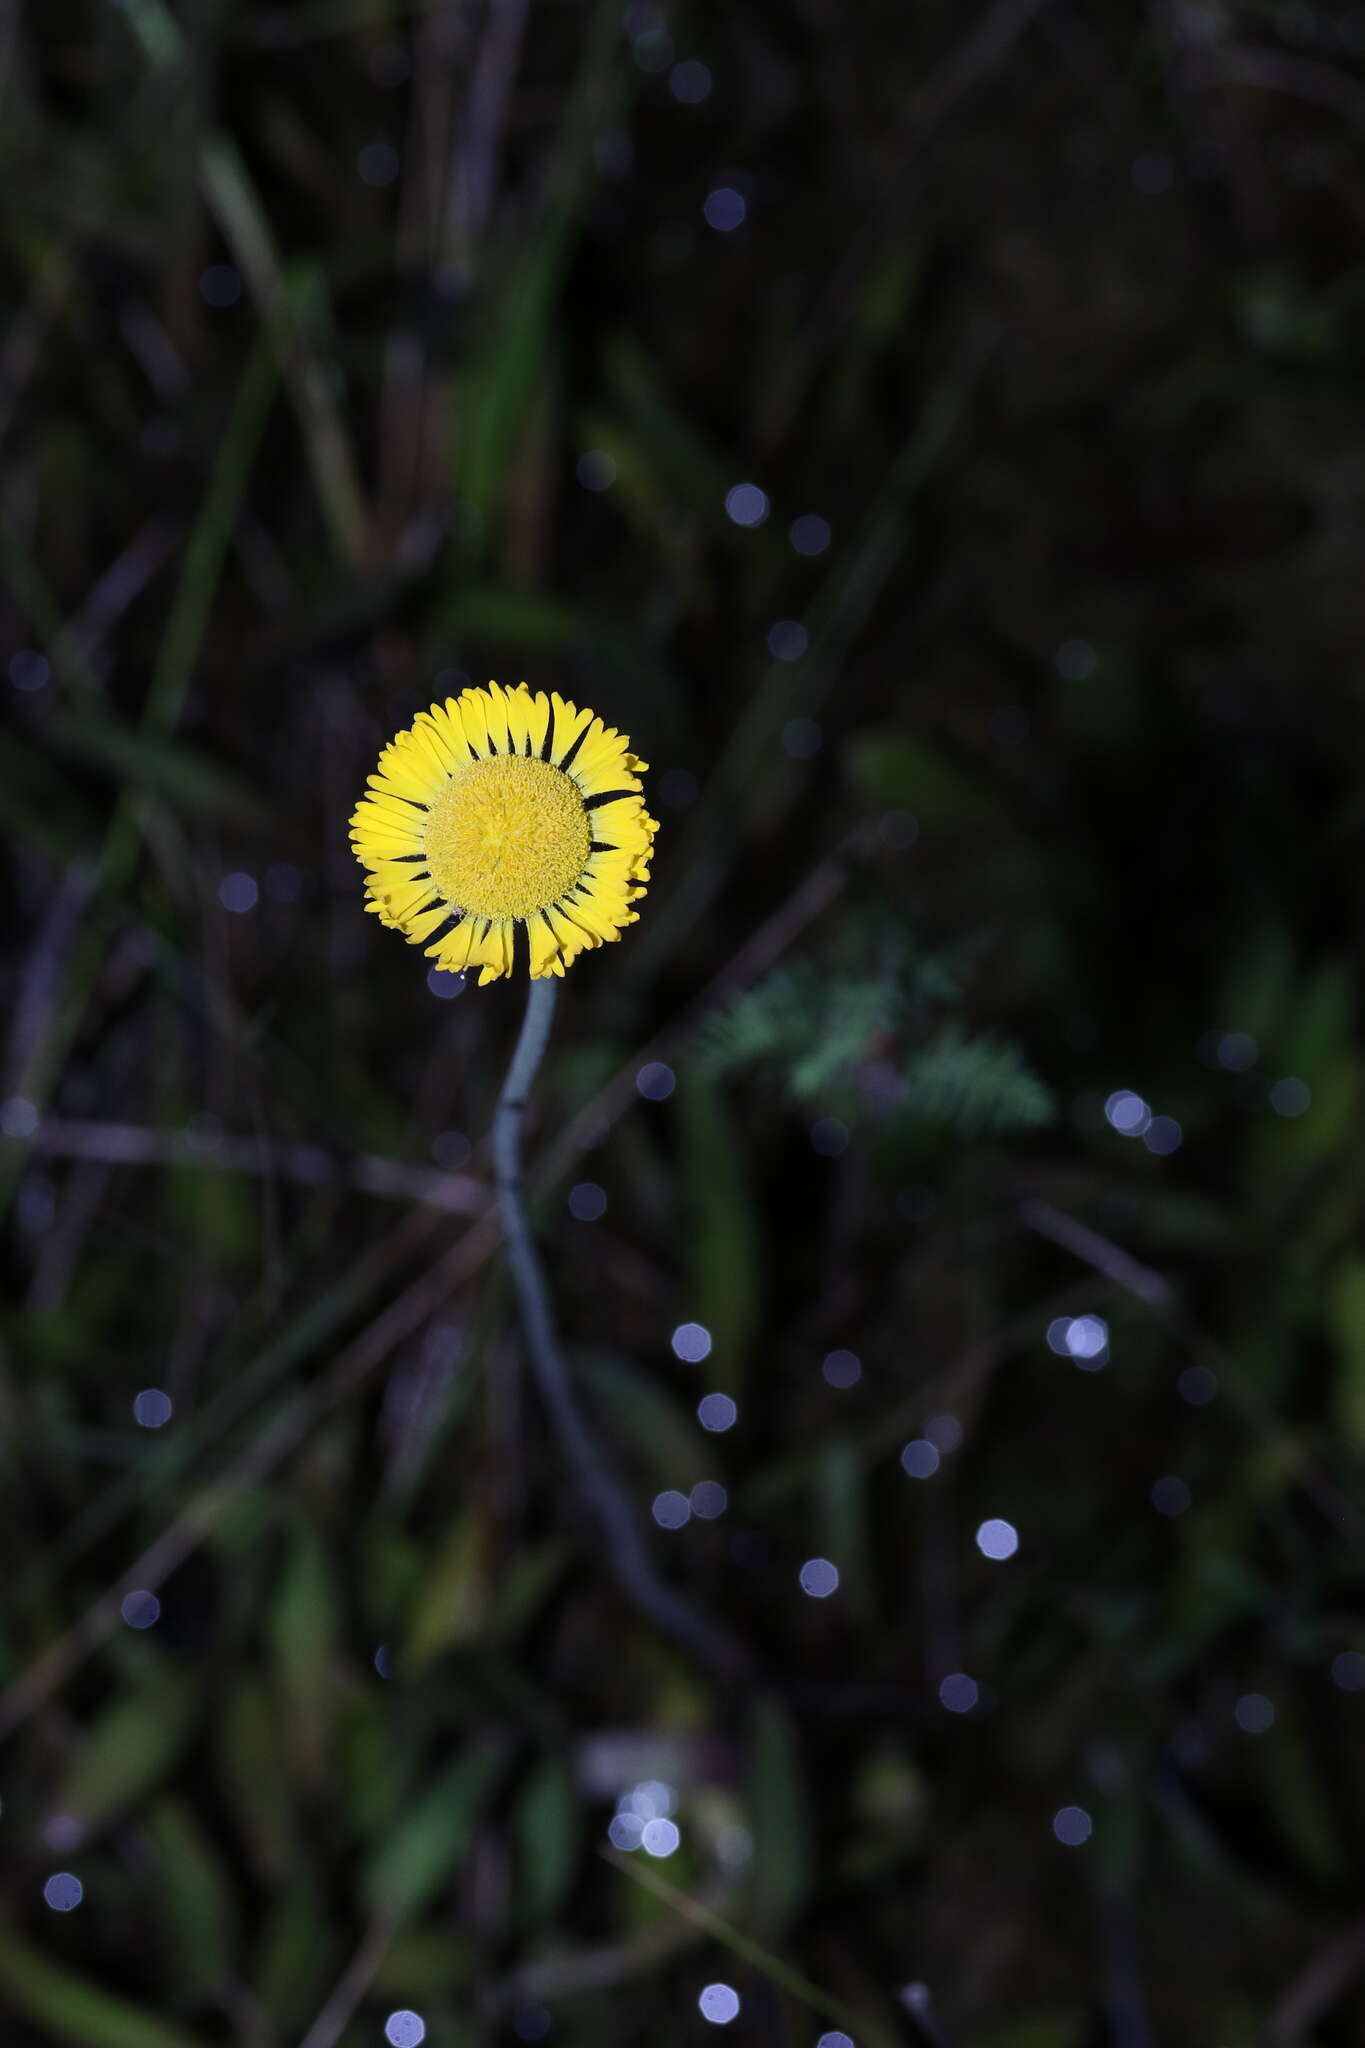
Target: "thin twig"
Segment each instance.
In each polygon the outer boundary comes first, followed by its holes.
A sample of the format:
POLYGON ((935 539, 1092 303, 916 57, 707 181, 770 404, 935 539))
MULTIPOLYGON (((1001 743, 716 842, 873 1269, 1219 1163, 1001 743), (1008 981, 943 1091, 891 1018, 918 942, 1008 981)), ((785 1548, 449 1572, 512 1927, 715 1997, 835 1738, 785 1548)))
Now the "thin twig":
POLYGON ((496 183, 499 150, 506 120, 508 103, 520 60, 529 0, 491 0, 463 112, 458 150, 454 166, 451 209, 454 244, 446 253, 463 267, 468 267, 491 213, 496 183))
POLYGON ((300 2044, 300 2048, 334 2048, 370 1987, 392 1939, 393 1926, 386 1918, 376 1917, 368 1926, 359 1945, 300 2044))
POLYGON ((1094 1269, 1117 1286, 1150 1306, 1168 1306, 1172 1301, 1172 1289, 1163 1275, 1144 1265, 1120 1247, 1041 1198, 1030 1197, 1021 1202, 1018 1213, 1022 1226, 1044 1237, 1094 1269))
POLYGON ((415 1202, 451 1213, 478 1216, 486 1208, 487 1188, 478 1178, 408 1164, 368 1153, 348 1158, 311 1143, 275 1144, 263 1139, 186 1130, 164 1130, 129 1123, 46 1118, 29 1141, 34 1152, 119 1166, 188 1165, 231 1172, 280 1178, 316 1188, 345 1184, 364 1192, 402 1202, 415 1202))
POLYGON ((495 1177, 510 1269, 517 1294, 528 1352, 555 1432, 606 1538, 608 1562, 623 1590, 658 1627, 686 1646, 714 1675, 730 1681, 752 1674, 752 1662, 747 1650, 700 1616, 658 1577, 642 1542, 632 1505, 581 1413, 559 1341, 550 1294, 527 1217, 523 1187, 521 1135, 528 1096, 543 1058, 554 1013, 557 984, 551 979, 532 981, 523 1023, 495 1112, 492 1145, 495 1177))
POLYGON ((1243 45, 1222 45, 1191 52, 1182 59, 1187 73, 1197 85, 1240 86, 1288 95, 1337 113, 1357 128, 1365 128, 1365 91, 1345 70, 1281 50, 1243 45))
POLYGON ((815 2012, 852 2031, 864 2048, 895 2048, 892 2035, 825 1992, 755 1940, 747 1936, 703 1902, 680 1890, 657 1872, 613 1848, 604 1846, 597 1851, 605 1861, 766 1976, 770 1981, 815 2012))
MULTIPOLYGON (((626 1941, 550 1955, 524 1964, 494 1987, 493 2004, 498 2011, 507 2011, 530 2002, 549 2004, 564 1997, 611 1989, 655 1971, 683 1951, 707 1939, 706 1931, 684 1918, 657 1920, 626 1941)), ((731 1904, 731 1893, 719 1888, 699 1901, 707 1910, 719 1912, 731 1904)))
POLYGON ((1275 2003, 1265 2035, 1267 2048, 1292 2048, 1304 2041, 1365 1970, 1365 1918, 1357 1918, 1315 1953, 1275 2003))
POLYGON ((94 876, 85 863, 70 865, 50 898, 23 973, 13 1011, 4 1065, 6 1095, 21 1094, 48 1029, 58 998, 67 956, 92 892, 94 876))

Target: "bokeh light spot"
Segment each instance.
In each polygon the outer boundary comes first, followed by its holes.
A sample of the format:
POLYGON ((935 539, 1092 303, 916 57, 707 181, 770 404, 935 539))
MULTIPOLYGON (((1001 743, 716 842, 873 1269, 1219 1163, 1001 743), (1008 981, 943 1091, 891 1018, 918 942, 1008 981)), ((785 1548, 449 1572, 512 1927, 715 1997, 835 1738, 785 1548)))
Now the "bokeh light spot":
POLYGON ((466 985, 466 977, 461 973, 453 973, 433 966, 427 973, 427 985, 431 994, 440 1000, 447 1001, 452 1000, 463 993, 466 985))
POLYGON ((802 1590, 811 1598, 822 1599, 830 1597, 839 1588, 840 1576, 838 1569, 830 1560, 823 1558, 811 1558, 803 1564, 798 1575, 802 1590))
POLYGON ((674 98, 684 105, 696 105, 702 103, 711 93, 713 81, 709 68, 699 60, 685 59, 674 66, 669 78, 669 88, 674 98))
POLYGON ((583 488, 595 493, 604 492, 612 486, 617 477, 617 465, 614 459, 604 451, 592 450, 584 452, 579 458, 576 467, 577 480, 583 488))
POLYGON ((26 1098, 16 1096, 6 1100, 0 1108, 0 1129, 5 1136, 22 1139, 32 1136, 38 1129, 40 1118, 36 1105, 26 1098))
POLYGON ((771 504, 767 495, 758 485, 744 481, 730 488, 725 497, 725 510, 732 522, 748 529, 761 525, 768 516, 771 504))
POLYGON ((818 753, 823 743, 823 731, 816 721, 800 715, 787 721, 782 730, 782 745, 785 752, 793 759, 811 759, 818 753))
POLYGON ((978 1704, 980 1692, 977 1682, 968 1675, 960 1672, 947 1675, 940 1683, 938 1696, 942 1705, 947 1711, 961 1715, 970 1713, 978 1704))
POLYGON ((712 1351, 712 1338, 708 1328, 696 1322, 684 1322, 675 1328, 670 1341, 673 1352, 680 1360, 690 1363, 697 1363, 706 1359, 712 1351))
POLYGON ((712 1433, 723 1433, 732 1427, 737 1419, 738 1412, 736 1402, 727 1394, 718 1391, 705 1394, 698 1404, 697 1414, 702 1427, 712 1433))
POLYGON ((225 909, 234 914, 241 915, 248 913, 256 907, 260 893, 258 885, 254 877, 242 870, 226 875, 219 884, 218 894, 220 902, 225 909))
POLYGON ((1142 1097, 1129 1089, 1121 1089, 1112 1092, 1105 1101, 1104 1112, 1107 1121, 1119 1135, 1127 1137, 1141 1137, 1151 1125, 1152 1115, 1150 1107, 1142 1097))
POLYGON ((806 629, 799 621, 783 619, 775 622, 769 629, 767 636, 767 645, 774 658, 785 663, 796 662, 806 653, 809 643, 809 637, 806 629))
POLYGON ((1239 1031, 1226 1031, 1218 1037, 1215 1050, 1216 1063, 1226 1071, 1241 1073, 1248 1070, 1259 1060, 1259 1048, 1256 1040, 1247 1033, 1239 1031))
POLYGON ((397 151, 389 144, 382 142, 372 142, 363 146, 357 156, 357 170, 363 182, 374 189, 382 189, 394 183, 399 176, 400 162, 397 151))
POLYGON ((1334 1656, 1331 1666, 1332 1680, 1341 1689, 1352 1693, 1365 1691, 1365 1656, 1355 1650, 1343 1650, 1334 1656))
POLYGON ((1275 1709, 1269 1698, 1263 1694, 1254 1692, 1242 1696, 1237 1700, 1234 1709, 1234 1717, 1238 1725, 1246 1734, 1258 1735, 1268 1732, 1275 1722, 1275 1709))
POLYGON ((733 232, 743 224, 747 215, 747 205, 743 196, 734 187, 720 186, 708 193, 702 207, 704 219, 712 229, 721 233, 733 232))
POLYGON ((1061 643, 1055 652, 1054 661, 1058 672, 1066 679, 1072 681, 1084 681, 1094 672, 1097 662, 1095 649, 1088 641, 1073 637, 1061 643))
POLYGON ((201 297, 207 305, 216 310, 226 310, 237 304, 242 296, 243 287, 241 275, 234 266, 227 264, 215 264, 206 268, 200 275, 198 288, 201 297))
POLYGON ((832 534, 830 523, 819 514, 804 514, 794 520, 789 531, 789 539, 795 551, 805 557, 814 557, 824 552, 830 545, 832 534))
POLYGON ((1192 1502, 1191 1488, 1184 1479, 1176 1475, 1165 1475, 1156 1480, 1151 1489, 1150 1496, 1153 1507, 1162 1515, 1171 1518, 1177 1517, 1187 1512, 1192 1502))
POLYGON ((1300 1078, 1287 1076, 1275 1081, 1269 1089, 1269 1103, 1276 1114, 1286 1118, 1295 1118, 1305 1113, 1311 1103, 1311 1090, 1300 1078))
POLYGON ((723 1485, 713 1480, 705 1480, 695 1483, 688 1498, 692 1514, 703 1520, 717 1519, 724 1513, 728 1505, 728 1495, 723 1485))
POLYGON ((384 2035, 391 2048, 420 2048, 426 2037, 425 2023, 418 2013, 410 2009, 399 2009, 390 2013, 385 2023, 384 2035))
POLYGON ((122 1601, 120 1612, 125 1624, 137 1630, 144 1630, 154 1626, 161 1614, 161 1603, 154 1593, 146 1589, 138 1589, 129 1592, 122 1601))
POLYGON ((649 1856, 661 1859, 672 1856, 679 1847, 681 1838, 679 1829, 673 1821, 665 1817, 650 1819, 643 1827, 640 1844, 649 1856))
POLYGON ((918 1480, 930 1479, 938 1470, 941 1462, 940 1453, 936 1445, 925 1437, 909 1441, 903 1448, 900 1457, 901 1466, 909 1476, 918 1480))
POLYGON ((42 653, 32 649, 20 649, 10 656, 7 666, 8 677, 13 686, 22 692, 32 694, 44 688, 50 679, 51 667, 49 660, 42 653))
POLYGON ((977 1547, 985 1557, 994 1561, 1004 1561, 1013 1557, 1019 1549, 1019 1536, 1014 1526, 1004 1518, 992 1517, 982 1522, 977 1529, 975 1539, 977 1547))
POLYGON ((945 1455, 949 1455, 961 1448, 964 1438, 962 1423, 954 1414, 944 1413, 929 1417, 924 1426, 924 1435, 935 1448, 945 1455))
POLYGON ((821 1367, 822 1376, 831 1387, 848 1390, 862 1378, 862 1364, 857 1355, 850 1350, 837 1348, 826 1356, 821 1367))
POLYGON ((1089 1840, 1093 1832, 1093 1824, 1089 1812, 1077 1805, 1067 1805, 1059 1809, 1053 1817, 1052 1828, 1056 1839, 1065 1846, 1074 1847, 1082 1845, 1089 1840))

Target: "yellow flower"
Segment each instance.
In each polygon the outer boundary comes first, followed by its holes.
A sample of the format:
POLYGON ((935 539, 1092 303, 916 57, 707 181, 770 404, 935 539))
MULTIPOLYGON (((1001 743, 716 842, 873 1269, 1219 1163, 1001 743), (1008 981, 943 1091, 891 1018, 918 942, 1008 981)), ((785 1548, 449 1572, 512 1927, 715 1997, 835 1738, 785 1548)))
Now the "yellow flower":
POLYGON ((534 979, 562 973, 580 951, 617 939, 638 914, 631 905, 644 895, 655 822, 644 810, 639 774, 648 766, 629 751, 628 739, 561 697, 490 683, 423 712, 386 747, 351 820, 351 842, 366 872, 366 907, 414 943, 432 940, 426 953, 448 972, 480 969, 480 985, 513 972, 517 926, 529 935, 519 957, 534 979))

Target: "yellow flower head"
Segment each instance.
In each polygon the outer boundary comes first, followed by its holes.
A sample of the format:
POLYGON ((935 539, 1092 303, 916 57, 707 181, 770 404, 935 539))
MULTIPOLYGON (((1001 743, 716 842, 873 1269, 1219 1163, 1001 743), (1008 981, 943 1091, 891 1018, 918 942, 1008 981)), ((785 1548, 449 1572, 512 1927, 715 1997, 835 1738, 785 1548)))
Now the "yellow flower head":
POLYGON ((366 907, 414 943, 431 940, 426 953, 448 972, 480 969, 480 985, 513 972, 516 927, 525 925, 529 943, 522 956, 533 978, 560 974, 581 950, 615 940, 638 915, 631 905, 644 895, 655 822, 644 810, 639 774, 648 766, 631 753, 625 737, 558 696, 490 683, 426 711, 387 745, 351 820, 351 842, 366 872, 366 907))

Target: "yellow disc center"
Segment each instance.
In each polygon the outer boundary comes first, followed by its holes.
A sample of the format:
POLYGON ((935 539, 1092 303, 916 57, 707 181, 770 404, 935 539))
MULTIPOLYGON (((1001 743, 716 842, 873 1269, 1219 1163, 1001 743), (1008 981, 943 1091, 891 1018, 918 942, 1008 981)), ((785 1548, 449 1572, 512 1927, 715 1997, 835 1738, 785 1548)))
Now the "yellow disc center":
POLYGON ((552 763, 517 755, 499 755, 470 762, 458 768, 431 804, 426 827, 426 852, 432 879, 445 901, 485 919, 524 918, 553 904, 581 877, 593 839, 589 817, 576 783, 552 763))

